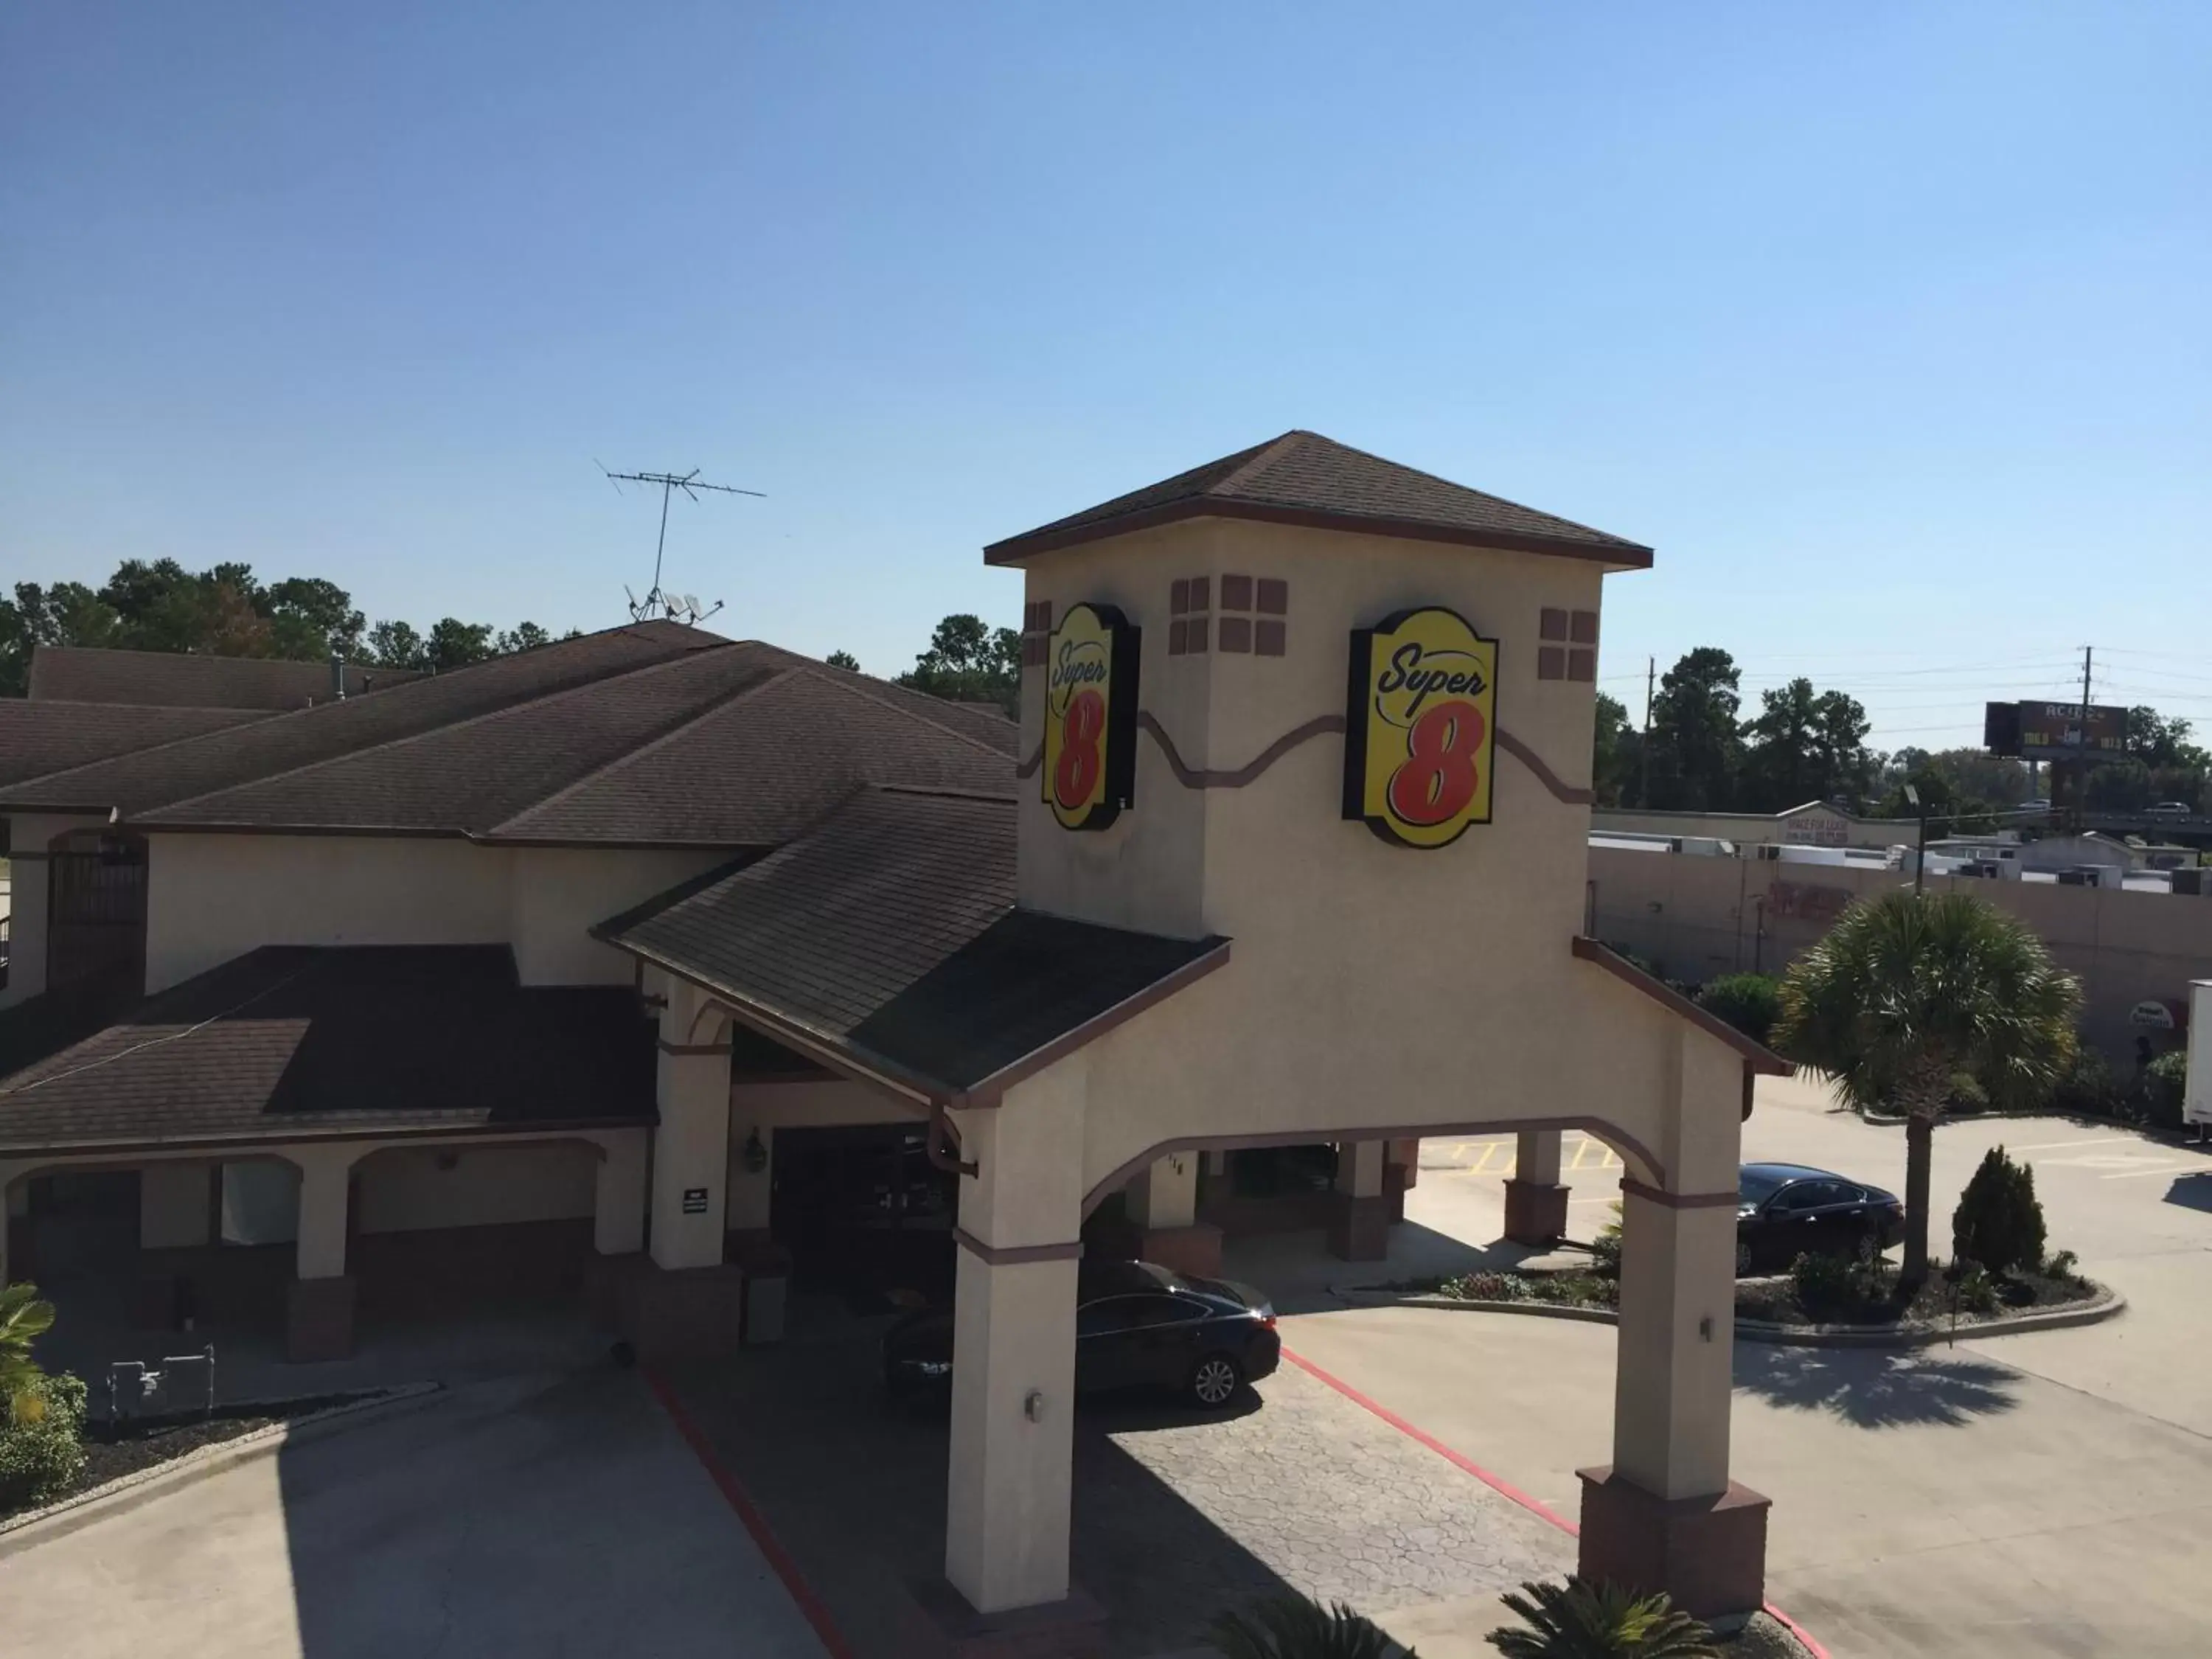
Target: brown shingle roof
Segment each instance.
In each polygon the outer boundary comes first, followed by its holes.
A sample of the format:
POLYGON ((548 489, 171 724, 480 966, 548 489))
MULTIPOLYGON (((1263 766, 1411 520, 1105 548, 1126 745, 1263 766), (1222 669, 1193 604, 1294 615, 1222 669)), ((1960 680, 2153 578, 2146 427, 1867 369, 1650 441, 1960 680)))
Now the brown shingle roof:
POLYGON ((21 698, 0 698, 0 787, 264 717, 252 709, 142 707, 107 702, 34 702, 21 698))
POLYGON ((87 1036, 60 1027, 41 1051, 29 1026, 49 1014, 41 998, 0 1013, 0 1051, 10 1069, 0 1075, 0 1150, 52 1150, 100 1145, 222 1144, 344 1135, 552 1128, 653 1122, 654 1033, 628 988, 521 988, 506 947, 261 948, 174 987, 87 1036))
MULTIPOLYGON (((331 698, 331 671, 327 663, 40 644, 34 647, 27 688, 30 699, 284 712, 331 698)), ((420 678, 419 672, 349 664, 344 670, 347 696, 355 696, 420 678)))
POLYGON ((1295 431, 986 547, 987 563, 1012 563, 1054 549, 1200 516, 1230 517, 1579 557, 1620 568, 1646 568, 1652 562, 1650 548, 1356 450, 1311 432, 1295 431))
POLYGON ((132 755, 127 755, 0 790, 0 809, 104 811, 118 807, 127 817, 434 730, 696 651, 726 647, 729 642, 710 634, 663 623, 648 622, 560 641, 444 674, 421 678, 361 698, 317 706, 132 755))
POLYGON ((1100 1022, 1126 1014, 1225 961, 1229 942, 1216 937, 1188 941, 1048 916, 1013 907, 1016 810, 1012 799, 866 789, 812 832, 764 858, 610 921, 594 932, 607 941, 715 991, 780 1036, 935 1098, 988 1097, 1080 1040, 1100 1022))

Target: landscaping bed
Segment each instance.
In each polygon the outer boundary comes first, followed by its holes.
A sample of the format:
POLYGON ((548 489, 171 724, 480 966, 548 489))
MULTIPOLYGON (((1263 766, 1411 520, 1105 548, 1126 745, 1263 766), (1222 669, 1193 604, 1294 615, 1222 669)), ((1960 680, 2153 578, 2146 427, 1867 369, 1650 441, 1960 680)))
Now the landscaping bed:
MULTIPOLYGON (((1960 1328, 2093 1303, 2108 1294, 2102 1286, 2074 1273, 2070 1259, 2062 1256, 2039 1268, 1991 1276, 1969 1265, 1962 1269, 1936 1264, 1926 1284, 1908 1305, 1898 1298, 1895 1271, 1886 1265, 1865 1266, 1836 1258, 1817 1258, 1791 1273, 1737 1281, 1735 1318, 1765 1324, 1810 1328, 1861 1327, 1873 1330, 1948 1326, 1954 1318, 1960 1328)), ((1483 1272, 1451 1277, 1407 1279, 1358 1288, 1364 1291, 1474 1303, 1618 1310, 1618 1280, 1595 1271, 1574 1269, 1526 1273, 1483 1272)))

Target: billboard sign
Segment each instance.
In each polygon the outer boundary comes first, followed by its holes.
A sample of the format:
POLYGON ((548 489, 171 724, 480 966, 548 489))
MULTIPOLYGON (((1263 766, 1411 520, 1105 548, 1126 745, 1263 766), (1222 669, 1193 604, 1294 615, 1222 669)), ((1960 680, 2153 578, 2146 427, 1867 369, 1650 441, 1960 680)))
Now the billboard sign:
POLYGON ((1992 755, 2033 759, 2052 757, 2117 755, 2124 750, 2128 710, 2121 706, 2088 705, 2085 721, 2082 705, 2065 702, 2023 702, 2015 703, 1989 703, 1985 709, 1985 745, 1992 755))

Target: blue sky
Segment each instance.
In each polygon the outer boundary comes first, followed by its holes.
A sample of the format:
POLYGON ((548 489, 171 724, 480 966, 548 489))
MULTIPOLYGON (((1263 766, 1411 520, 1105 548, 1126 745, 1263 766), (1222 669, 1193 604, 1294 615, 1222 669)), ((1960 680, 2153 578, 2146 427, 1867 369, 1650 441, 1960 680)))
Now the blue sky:
POLYGON ((1973 740, 1984 696, 2057 694, 2094 641, 2100 698, 2156 702, 2212 726, 2212 6, 1389 5, 1385 6, 15 6, 0 35, 0 580, 98 579, 130 555, 333 576, 372 614, 605 626, 649 574, 655 502, 615 494, 593 467, 690 469, 768 494, 675 507, 669 585, 728 603, 715 627, 896 671, 950 609, 1017 620, 1018 579, 981 566, 981 544, 1297 425, 1656 545, 1657 569, 1610 580, 1602 674, 1634 706, 1646 654, 1727 646, 1755 687, 1802 671, 1863 697, 1884 746, 1973 740))

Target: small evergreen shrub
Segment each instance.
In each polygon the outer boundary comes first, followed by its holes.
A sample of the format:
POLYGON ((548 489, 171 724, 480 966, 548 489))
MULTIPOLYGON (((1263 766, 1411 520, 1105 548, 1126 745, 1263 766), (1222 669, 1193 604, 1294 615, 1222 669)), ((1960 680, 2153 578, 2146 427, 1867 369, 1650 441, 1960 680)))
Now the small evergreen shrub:
POLYGON ((86 1415, 87 1393, 84 1382, 71 1375, 40 1376, 24 1389, 40 1402, 36 1413, 19 1410, 12 1421, 0 1426, 0 1514, 36 1505, 65 1496, 82 1476, 87 1461, 80 1435, 86 1415))
POLYGON ((2063 1250, 2052 1254, 2042 1265, 2041 1270, 2045 1276, 2062 1280, 2071 1280, 2077 1277, 2075 1271, 2078 1265, 2078 1256, 2072 1250, 2063 1250))
POLYGON ((1978 1313, 1991 1313, 1996 1310, 1999 1299, 1996 1283, 1989 1272, 1977 1262, 1954 1263, 1948 1281, 1960 1308, 1978 1313))
POLYGON ((2183 1126, 2183 1109, 2187 1081, 2187 1055, 2179 1050, 2157 1057, 2143 1070, 2137 1091, 2142 1121, 2156 1128, 2178 1129, 2183 1126))
POLYGON ((1708 981, 1696 996, 1698 1005, 1759 1043, 1766 1043, 1779 1012, 1779 981, 1765 974, 1741 973, 1722 976, 1708 981))
POLYGON ((1992 1274, 2002 1274, 2021 1267, 2040 1267, 2045 1255, 2046 1230, 2042 1207, 2035 1194, 2032 1167, 2010 1159, 2002 1146, 1991 1148, 1965 1188, 1953 1218, 1954 1255, 1961 1261, 1977 1263, 1992 1274))
POLYGON ((2118 1116, 2123 1102, 2123 1092, 2102 1054, 2085 1043, 2079 1047, 2069 1068, 2054 1091, 2053 1103, 2059 1111, 2071 1115, 2105 1117, 2118 1116))

